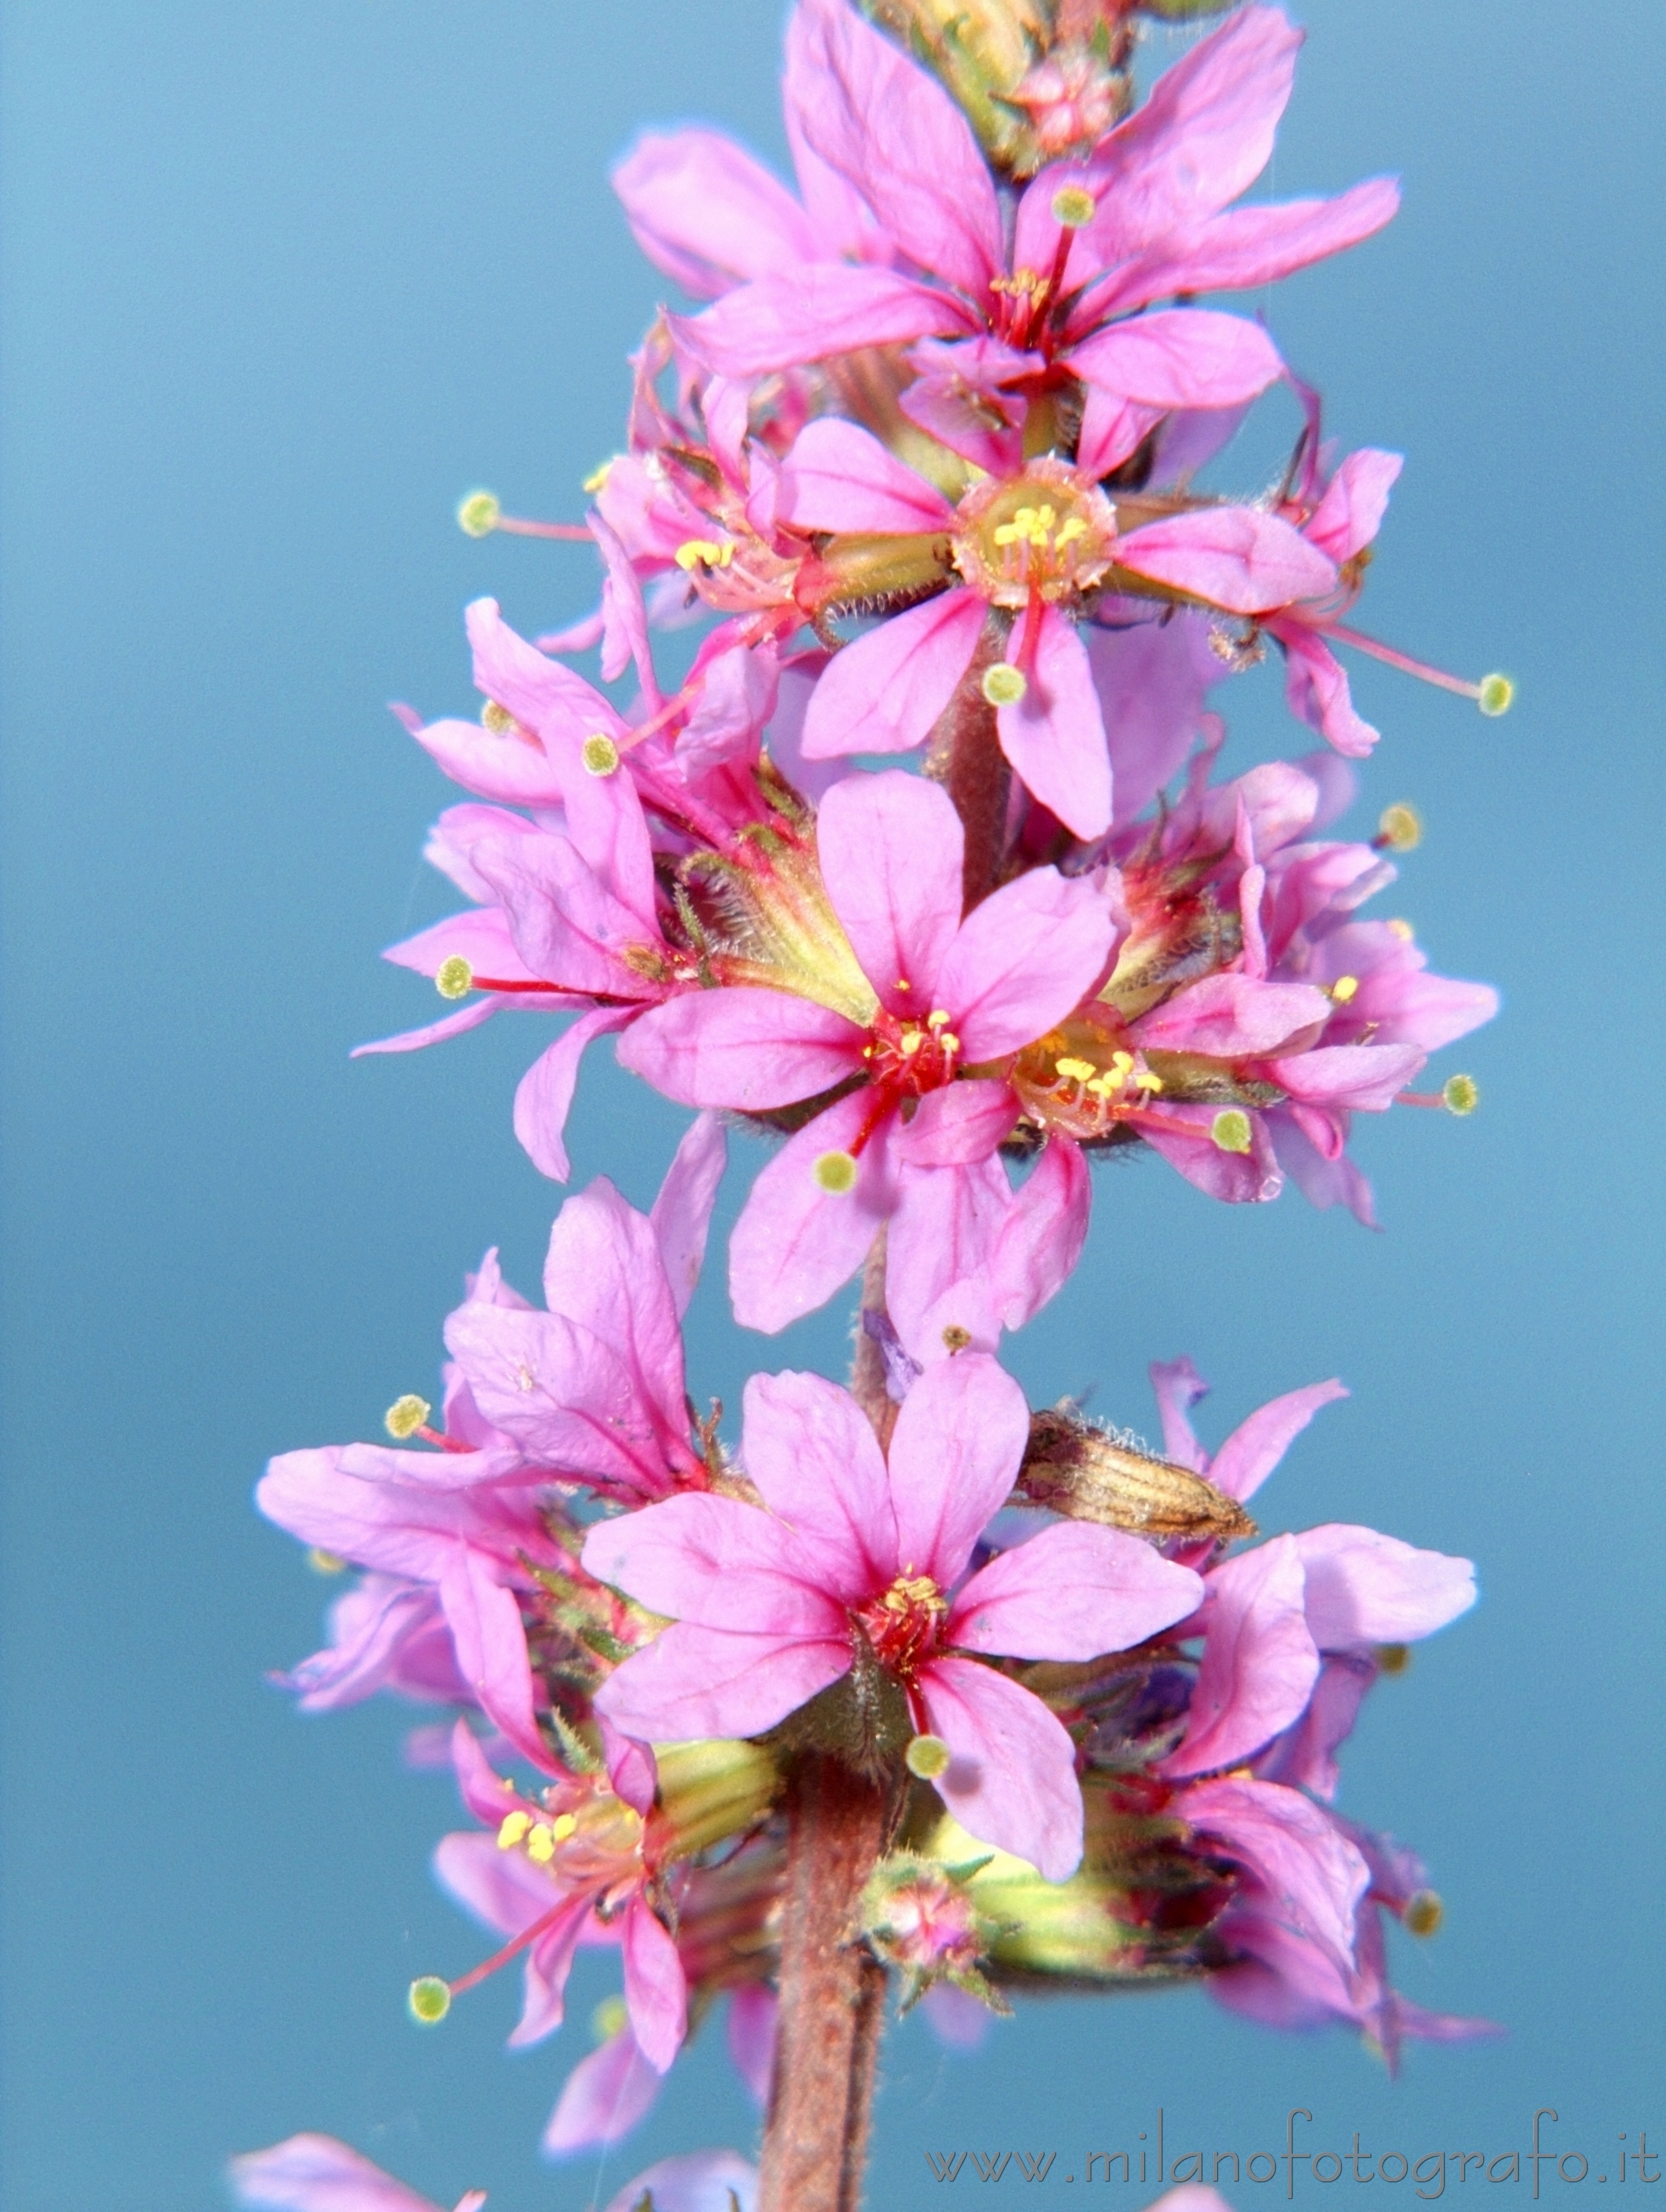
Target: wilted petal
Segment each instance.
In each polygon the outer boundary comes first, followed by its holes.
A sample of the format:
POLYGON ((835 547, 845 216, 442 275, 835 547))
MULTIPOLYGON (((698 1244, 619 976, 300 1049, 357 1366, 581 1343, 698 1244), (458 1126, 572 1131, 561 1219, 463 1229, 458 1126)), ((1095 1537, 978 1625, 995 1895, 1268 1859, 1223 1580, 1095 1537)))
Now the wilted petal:
POLYGON ((958 1821, 975 1838, 1034 1864, 1049 1881, 1066 1881, 1080 1864, 1083 1845, 1083 1808, 1070 1736, 1043 1702, 1012 1680, 974 1660, 945 1658, 931 1660, 920 1672, 915 1690, 930 1730, 951 1747, 952 1764, 933 1785, 958 1821))
POLYGON ((959 1594, 945 1630, 945 1640, 965 1649, 994 1655, 1064 1662, 1085 1660, 1129 1648, 1195 1612, 1203 1597, 1203 1583, 1192 1571, 1172 1564, 1141 1540, 1108 1528, 1075 1522, 1054 1527, 999 1555, 971 1577, 959 1594))
POLYGON ((801 745, 807 758, 816 760, 860 753, 906 751, 922 744, 947 706, 973 657, 984 627, 985 610, 982 599, 958 587, 884 622, 837 652, 818 684, 806 714, 801 745))
POLYGON ((979 1534, 1011 1492, 1029 1437, 1029 1409, 1021 1388, 991 1357, 971 1352, 927 1368, 899 1410, 889 1450, 891 1486, 896 1513, 897 1554, 903 1574, 929 1576, 946 1590, 960 1577, 979 1534))
POLYGON ((1335 468, 1319 505, 1305 526, 1306 536, 1340 566, 1371 543, 1377 536, 1393 487, 1403 466, 1403 456, 1380 449, 1363 448, 1349 453, 1335 468))
POLYGON ((1254 1873, 1265 1891, 1264 1907, 1278 1923, 1301 1939, 1316 1943, 1344 1975, 1353 1969, 1356 1910, 1369 1884, 1369 1869, 1357 1848, 1340 1833, 1332 1818, 1295 1791, 1255 1780, 1221 1778, 1193 1785, 1183 1793, 1177 1808, 1195 1828, 1224 1843, 1254 1873))

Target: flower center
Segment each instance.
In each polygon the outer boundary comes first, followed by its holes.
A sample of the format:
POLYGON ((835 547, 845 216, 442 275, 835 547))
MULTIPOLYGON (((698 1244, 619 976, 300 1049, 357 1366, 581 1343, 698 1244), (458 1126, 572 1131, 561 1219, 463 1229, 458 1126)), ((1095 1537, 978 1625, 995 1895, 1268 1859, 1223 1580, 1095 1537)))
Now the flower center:
POLYGON ((923 1022, 896 1017, 881 1008, 870 1027, 868 1044, 862 1048, 872 1083, 894 1096, 921 1096, 944 1086, 952 1079, 961 1041, 948 1026, 950 1017, 943 1009, 933 1009, 923 1022))
POLYGON ((934 1647, 939 1623, 948 1612, 947 1602, 935 1582, 929 1576, 900 1575, 882 1595, 855 1613, 854 1617, 882 1666, 905 1682, 934 1647))
POLYGON ((1111 564, 1116 532, 1114 507, 1097 486, 1064 463, 1047 456, 1030 463, 1017 479, 992 480, 977 485, 960 501, 952 549, 955 566, 970 587, 994 605, 1017 610, 1037 597, 1048 603, 1077 599, 1100 583, 1111 564))

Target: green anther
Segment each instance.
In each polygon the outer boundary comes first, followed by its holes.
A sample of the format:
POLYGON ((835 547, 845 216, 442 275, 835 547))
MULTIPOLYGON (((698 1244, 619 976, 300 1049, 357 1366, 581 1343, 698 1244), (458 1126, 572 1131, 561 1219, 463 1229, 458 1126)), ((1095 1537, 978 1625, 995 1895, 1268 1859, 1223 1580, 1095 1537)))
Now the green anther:
POLYGON ((390 1407, 383 1419, 388 1433, 397 1441, 404 1442, 416 1432, 429 1419, 432 1408, 429 1401, 414 1394, 404 1394, 390 1407))
POLYGON ((1515 688, 1512 680, 1500 672, 1492 672, 1482 678, 1478 688, 1477 702, 1481 713, 1490 717, 1500 716, 1507 711, 1512 703, 1515 688))
POLYGON ((412 1981, 408 1994, 408 2008, 414 2020, 425 2026, 435 2025, 445 2018, 451 2006, 451 1990, 444 1980, 434 1976, 424 1976, 412 1981))
POLYGON ((1019 669, 1009 663, 997 661, 987 670, 982 680, 982 695, 987 702, 998 708, 1018 703, 1025 696, 1028 688, 1026 678, 1019 669))
POLYGON ((832 1151, 822 1155, 815 1161, 812 1170, 816 1182, 823 1191, 833 1195, 845 1195, 854 1188, 858 1174, 857 1162, 850 1153, 841 1151, 832 1151))
POLYGON ((1442 1088, 1442 1100, 1447 1110, 1461 1118, 1475 1112, 1480 1102, 1479 1086, 1474 1078, 1467 1074, 1456 1074, 1447 1079, 1442 1088))
POLYGON ((1215 1115, 1211 1127, 1212 1139, 1219 1149, 1233 1154, 1248 1154, 1252 1148, 1253 1131, 1249 1115, 1238 1109, 1227 1109, 1215 1115))
POLYGON ((457 521, 465 533, 474 538, 482 538, 491 533, 497 528, 501 517, 501 506, 496 495, 483 490, 477 490, 465 496, 459 503, 457 511, 457 521))
POLYGON ((934 1781, 946 1771, 952 1761, 951 1748, 943 1739, 929 1733, 914 1736, 907 1747, 904 1754, 904 1762, 909 1772, 920 1778, 934 1781))
POLYGON ((451 955, 443 960, 435 972, 435 988, 441 997, 449 1000, 458 1000, 466 995, 473 984, 473 970, 469 962, 460 955, 451 955))

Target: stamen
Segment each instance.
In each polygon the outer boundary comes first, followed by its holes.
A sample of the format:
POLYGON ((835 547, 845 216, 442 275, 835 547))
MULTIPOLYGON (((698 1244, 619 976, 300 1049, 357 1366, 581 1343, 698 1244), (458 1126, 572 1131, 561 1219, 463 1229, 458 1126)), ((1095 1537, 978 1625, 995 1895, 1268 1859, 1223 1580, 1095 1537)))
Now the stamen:
POLYGON ((733 559, 734 548, 732 544, 721 544, 712 541, 691 539, 678 546, 674 556, 675 563, 686 573, 691 574, 697 567, 721 568, 729 565, 733 559))
POLYGON ((1378 836, 1371 842, 1378 848, 1399 853, 1413 850, 1421 842, 1424 825, 1416 810, 1406 802, 1396 802, 1386 807, 1379 817, 1378 836))
POLYGON ((423 2026, 434 2025, 443 2020, 449 2010, 453 1994, 446 1982, 437 1977, 424 1976, 412 1981, 408 1990, 408 2008, 413 2018, 423 2026))
POLYGON ((815 1181, 823 1191, 832 1195, 847 1195, 854 1187, 858 1174, 857 1160, 848 1152, 830 1151, 818 1158, 814 1163, 812 1172, 815 1181))
POLYGON ((474 538, 482 538, 497 529, 501 514, 500 502, 495 495, 486 490, 477 490, 465 496, 457 507, 457 520, 464 533, 474 538))
POLYGON ((628 2006, 622 1996, 615 1995, 600 2001, 593 2013, 591 2024, 593 2037, 598 2045, 611 2041, 626 2026, 629 2016, 628 2006))
POLYGON ((1216 1115, 1211 1126, 1211 1137, 1217 1147, 1230 1153, 1245 1155, 1250 1152, 1253 1141, 1253 1128, 1249 1115, 1240 1109, 1228 1109, 1216 1115))
POLYGON ((1426 1888, 1416 1892, 1408 1901, 1402 1914, 1402 1923, 1410 1934, 1420 1938, 1431 1937, 1439 1930, 1444 1917, 1444 1902, 1437 1893, 1426 1888))
POLYGON ((546 1913, 537 1919, 485 1961, 454 1982, 447 1983, 437 1977, 422 1977, 411 1984, 408 2001, 414 2017, 429 2025, 444 2018, 453 2000, 479 1984, 539 1939, 557 1919, 572 1910, 572 1899, 563 1897, 546 1913))
POLYGON ((613 739, 605 733, 597 732, 586 737, 581 748, 581 763, 588 774, 601 778, 615 774, 620 764, 621 755, 613 739))
POLYGON ((1513 699, 1514 686, 1511 679, 1496 671, 1477 682, 1460 678, 1414 659, 1341 624, 1327 624, 1327 635, 1336 641, 1351 646, 1406 673, 1476 702, 1483 714, 1495 717, 1506 712, 1513 699))
POLYGON ((1081 229, 1091 222, 1096 211, 1096 203, 1091 194, 1083 187, 1067 185, 1055 193, 1051 203, 1051 212, 1055 222, 1067 229, 1081 229))
POLYGON ((583 480, 581 487, 586 493, 593 495, 600 492, 605 486, 617 457, 613 457, 603 462, 583 480))
POLYGON ((1443 1086, 1442 1100, 1448 1111, 1459 1117, 1466 1116, 1476 1110, 1480 1102, 1479 1086, 1470 1075, 1459 1073, 1450 1077, 1443 1086))
POLYGON ((904 1752, 904 1762, 909 1772, 921 1779, 935 1780, 948 1770, 952 1756, 950 1747, 943 1739, 932 1734, 921 1734, 911 1739, 904 1752))
POLYGON ((388 1434, 397 1441, 404 1442, 419 1431, 428 1421, 432 1408, 430 1403, 415 1394, 404 1394, 388 1408, 384 1417, 384 1424, 388 1434))
POLYGON ((307 1564, 316 1573, 325 1576, 334 1576, 345 1571, 348 1562, 339 1555, 313 1546, 307 1553, 307 1564))
POLYGON ((1017 704, 1024 699, 1028 689, 1027 679, 1018 668, 1007 662, 995 662, 985 672, 981 686, 982 695, 987 702, 997 708, 1017 704))
POLYGON ((1345 975, 1335 981, 1329 988, 1329 994, 1334 1003, 1342 1006, 1349 1004, 1358 994, 1360 983, 1356 976, 1345 975))
POLYGON ((500 1850, 510 1850, 525 1837, 532 1826, 531 1815, 523 1809, 517 1808, 506 1815, 500 1826, 496 1839, 500 1850))
POLYGON ((507 736, 515 733, 519 727, 516 719, 511 712, 496 701, 489 699, 484 702, 480 717, 482 725, 488 732, 496 736, 507 736))
POLYGON ((446 957, 440 964, 435 977, 435 988, 441 996, 447 1000, 459 1000, 467 994, 473 987, 473 971, 470 963, 460 955, 453 955, 446 957))

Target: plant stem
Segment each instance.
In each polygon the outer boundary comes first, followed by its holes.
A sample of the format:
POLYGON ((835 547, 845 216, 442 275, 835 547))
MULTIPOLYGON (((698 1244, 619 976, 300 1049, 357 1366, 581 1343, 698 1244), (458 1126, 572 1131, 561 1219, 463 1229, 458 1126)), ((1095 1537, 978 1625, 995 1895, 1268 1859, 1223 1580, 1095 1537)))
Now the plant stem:
MULTIPOLYGON (((801 1756, 787 1780, 785 1803, 788 1830, 787 1865, 781 1933, 780 2004, 772 2091, 763 2149, 759 2212, 857 2212, 866 2160, 886 1990, 885 1971, 862 1940, 858 1911, 864 1887, 887 1844, 897 1802, 891 1780, 860 1774, 836 1758, 817 1753, 801 1756)), ((885 1448, 895 1418, 880 1348, 862 1329, 859 1317, 850 1388, 885 1448)), ((860 1312, 885 1310, 885 1233, 880 1229, 864 1272, 860 1312)))
POLYGON ((963 883, 964 908, 968 913, 1000 884, 1005 855, 1011 772, 999 744, 995 709, 984 699, 981 683, 989 665, 1000 657, 1006 641, 991 620, 966 672, 933 732, 926 772, 943 783, 963 823, 965 838, 963 883))

